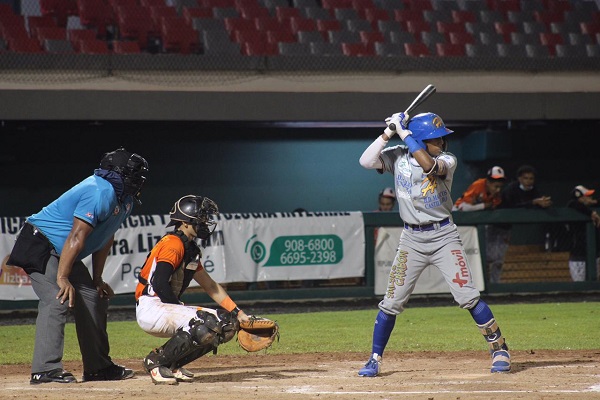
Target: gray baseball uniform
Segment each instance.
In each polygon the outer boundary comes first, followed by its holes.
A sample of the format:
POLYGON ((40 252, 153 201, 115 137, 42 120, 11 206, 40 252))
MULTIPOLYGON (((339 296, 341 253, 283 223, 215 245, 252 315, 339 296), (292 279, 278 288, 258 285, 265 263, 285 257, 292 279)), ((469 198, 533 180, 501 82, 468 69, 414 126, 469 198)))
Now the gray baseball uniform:
POLYGON ((445 177, 426 175, 421 167, 409 153, 406 146, 385 147, 380 156, 383 166, 382 172, 389 172, 394 175, 396 196, 398 201, 400 215, 405 224, 399 243, 399 247, 390 272, 388 288, 379 308, 386 313, 396 315, 402 312, 406 303, 414 289, 417 280, 425 268, 432 265, 438 268, 444 277, 456 302, 463 308, 470 308, 479 300, 480 293, 474 286, 466 255, 456 227, 451 218, 452 200, 450 195, 453 175, 457 164, 457 159, 452 153, 444 152, 436 158, 444 161, 448 167, 448 172, 445 177))

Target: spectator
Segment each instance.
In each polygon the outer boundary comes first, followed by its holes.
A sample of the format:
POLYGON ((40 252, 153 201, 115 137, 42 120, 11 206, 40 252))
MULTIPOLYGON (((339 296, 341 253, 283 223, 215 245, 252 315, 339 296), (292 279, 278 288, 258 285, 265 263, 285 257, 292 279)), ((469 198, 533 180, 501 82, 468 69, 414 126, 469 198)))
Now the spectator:
MULTIPOLYGON (((569 223, 568 230, 571 236, 571 243, 569 259, 569 269, 573 281, 584 281, 586 277, 586 263, 587 253, 586 230, 584 223, 569 223)), ((572 208, 581 213, 590 217, 596 229, 600 227, 600 215, 590 207, 597 205, 597 200, 591 197, 595 191, 587 188, 582 185, 578 185, 572 190, 571 197, 566 206, 572 208)), ((598 231, 596 235, 598 239, 598 231)))
MULTIPOLYGON (((494 166, 487 173, 486 178, 480 178, 473 182, 463 194, 454 204, 453 211, 463 211, 494 210, 501 204, 501 191, 506 180, 504 170, 499 166, 494 166)), ((505 254, 508 247, 510 230, 506 228, 503 224, 489 224, 485 226, 486 242, 486 261, 490 283, 498 283, 499 281, 505 254)))
POLYGON ((501 208, 534 208, 532 207, 546 208, 550 207, 552 203, 551 197, 542 195, 535 185, 536 171, 531 165, 523 165, 517 169, 517 180, 510 183, 506 186, 502 192, 501 208))
POLYGON ((134 372, 130 369, 114 364, 109 355, 109 344, 107 330, 107 311, 110 297, 114 295, 112 288, 102 279, 105 262, 114 241, 114 234, 133 209, 134 203, 141 204, 139 198, 148 168, 146 160, 138 155, 120 148, 103 156, 99 167, 92 175, 70 189, 39 212, 28 217, 19 234, 7 264, 22 267, 31 278, 31 285, 39 300, 31 379, 30 384, 52 383, 77 383, 73 374, 63 369, 64 332, 68 311, 73 310, 77 335, 83 362, 83 381, 121 380, 133 377, 134 372), (92 275, 81 260, 92 255, 92 275))
POLYGON ((396 199, 394 191, 392 187, 387 187, 379 193, 378 200, 378 209, 375 211, 393 211, 396 199))

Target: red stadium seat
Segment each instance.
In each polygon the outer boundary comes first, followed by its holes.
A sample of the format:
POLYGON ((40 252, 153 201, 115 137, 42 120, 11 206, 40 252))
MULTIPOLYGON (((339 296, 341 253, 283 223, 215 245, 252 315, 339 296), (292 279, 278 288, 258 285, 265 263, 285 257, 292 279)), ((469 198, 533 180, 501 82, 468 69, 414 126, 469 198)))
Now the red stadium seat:
POLYGON ((211 8, 211 9, 215 7, 220 8, 235 8, 235 1, 233 0, 198 0, 198 4, 200 7, 207 8, 211 8))
POLYGON ((192 8, 184 7, 182 13, 183 17, 185 18, 188 25, 191 25, 194 18, 213 18, 213 13, 211 8, 192 8))
POLYGON ((166 17, 161 20, 160 32, 164 52, 185 54, 198 53, 200 50, 200 42, 198 32, 185 23, 185 19, 182 17, 166 17))
POLYGON ((29 32, 31 36, 37 36, 36 30, 41 27, 50 28, 55 27, 59 27, 54 17, 48 16, 27 16, 27 24, 29 32))
POLYGON ((474 44, 476 43, 474 38, 473 35, 467 32, 450 32, 449 37, 449 42, 453 44, 459 44, 463 45, 468 44, 474 44))
POLYGON ((249 56, 275 56, 279 54, 278 45, 273 43, 269 43, 265 41, 261 40, 252 40, 254 41, 242 42, 242 54, 249 56))
POLYGON ((436 25, 437 31, 445 35, 447 41, 450 41, 450 33, 455 32, 459 32, 463 33, 466 32, 465 25, 461 23, 449 22, 437 21, 436 25))
POLYGON ((121 39, 134 40, 138 41, 141 48, 145 48, 148 46, 149 38, 152 37, 158 36, 158 31, 151 19, 150 9, 139 6, 119 6, 117 15, 118 37, 121 39))
POLYGON ((315 20, 301 17, 295 17, 290 19, 290 27, 291 31, 295 34, 299 31, 313 31, 317 29, 317 24, 315 20))
POLYGON ((451 13, 453 22, 460 23, 472 22, 471 23, 477 22, 477 18, 473 12, 465 10, 452 10, 451 13))
POLYGON ((86 29, 71 29, 67 31, 67 38, 71 43, 75 51, 78 52, 80 51, 79 45, 81 40, 85 40, 88 41, 97 39, 97 35, 94 30, 86 29))
POLYGON ((391 16, 388 10, 373 8, 369 8, 364 10, 364 19, 370 22, 374 30, 378 30, 378 21, 387 21, 391 20, 391 16))
POLYGON ((240 16, 243 18, 248 19, 253 19, 259 17, 270 17, 271 15, 268 9, 263 7, 251 7, 247 8, 243 8, 239 9, 240 16))
POLYGON ((67 40, 67 32, 66 28, 52 27, 39 27, 36 31, 36 37, 39 41, 42 46, 45 40, 67 40))
POLYGON ((113 49, 114 53, 119 54, 138 54, 142 52, 137 42, 129 41, 113 41, 113 49))
POLYGON ((441 43, 436 43, 436 52, 438 56, 443 57, 462 57, 466 55, 465 47, 463 44, 441 43))
POLYGON ((321 3, 323 8, 332 10, 338 8, 352 8, 352 0, 322 0, 321 3))
POLYGON ((8 39, 7 48, 10 51, 18 53, 40 53, 44 52, 44 51, 39 41, 35 39, 27 37, 13 37, 8 39))
POLYGON ((110 26, 115 25, 112 10, 108 4, 97 0, 77 0, 78 13, 81 25, 87 28, 96 29, 99 37, 105 37, 107 33, 107 27, 110 26))
POLYGON ((277 6, 275 9, 275 15, 280 22, 290 21, 289 20, 289 19, 295 17, 299 18, 303 17, 300 11, 300 9, 291 7, 283 7, 277 6))
POLYGON ((406 9, 419 11, 432 10, 433 10, 433 6, 429 0, 404 0, 404 2, 406 9))
POLYGON ((239 17, 227 17, 229 18, 224 18, 224 22, 225 28, 229 31, 249 30, 253 31, 257 29, 253 20, 246 19, 239 17))
POLYGON ((107 43, 103 40, 93 39, 95 40, 81 40, 78 46, 80 53, 87 54, 108 54, 111 52, 108 48, 107 43))
POLYGON ((230 32, 231 39, 235 42, 241 44, 245 42, 263 41, 267 42, 266 32, 262 32, 257 30, 234 30, 230 32))
MULTIPOLYGON (((177 17, 178 15, 176 8, 171 6, 149 6, 150 14, 152 19, 153 27, 154 31, 158 31, 158 26, 159 28, 161 22, 161 18, 166 17, 177 17)), ((191 20, 190 22, 187 18, 186 23, 191 26, 191 20)))
POLYGON ((406 25, 406 30, 416 36, 420 36, 421 32, 431 32, 432 30, 431 25, 429 22, 425 21, 420 21, 416 20, 418 21, 408 21, 406 25))
POLYGON ((385 42, 384 34, 379 31, 369 31, 371 32, 364 31, 359 32, 361 42, 370 45, 374 50, 374 43, 377 42, 385 42))
POLYGON ((290 43, 295 42, 297 41, 296 37, 292 32, 288 31, 267 31, 266 34, 267 41, 270 43, 274 43, 276 44, 280 42, 290 43))
POLYGON ((40 11, 42 16, 46 16, 54 18, 57 25, 61 27, 66 27, 68 20, 69 16, 77 15, 78 13, 76 0, 40 0, 40 11))
POLYGON ((498 34, 502 35, 505 43, 510 43, 511 41, 511 34, 518 31, 517 30, 516 25, 512 23, 508 22, 495 22, 494 25, 495 30, 498 34))
POLYGON ((254 23, 257 30, 266 32, 267 31, 279 31, 279 30, 292 32, 291 28, 288 24, 282 23, 275 17, 269 16, 265 17, 260 17, 254 18, 254 23))
POLYGON ((404 47, 406 55, 408 56, 419 57, 430 56, 430 52, 428 48, 424 43, 420 42, 416 42, 414 43, 404 43, 404 47))
POLYGON ((344 55, 349 56, 361 57, 370 56, 374 56, 375 54, 374 47, 369 45, 365 43, 342 43, 341 45, 344 55))
POLYGON ((323 33, 334 30, 336 31, 341 30, 341 25, 340 21, 336 20, 317 20, 317 30, 323 33))

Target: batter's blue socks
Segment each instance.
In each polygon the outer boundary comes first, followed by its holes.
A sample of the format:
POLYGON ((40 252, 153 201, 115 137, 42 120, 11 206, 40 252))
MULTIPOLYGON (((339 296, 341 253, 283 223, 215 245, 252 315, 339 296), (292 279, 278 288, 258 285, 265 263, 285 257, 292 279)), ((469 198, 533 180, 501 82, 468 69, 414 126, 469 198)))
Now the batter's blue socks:
POLYGON ((489 307, 484 301, 480 299, 476 306, 469 310, 475 322, 479 325, 483 325, 487 323, 494 318, 492 311, 489 307))
POLYGON ((374 327, 373 340, 372 352, 382 356, 396 322, 396 315, 391 315, 387 314, 382 311, 379 311, 375 323, 374 327))

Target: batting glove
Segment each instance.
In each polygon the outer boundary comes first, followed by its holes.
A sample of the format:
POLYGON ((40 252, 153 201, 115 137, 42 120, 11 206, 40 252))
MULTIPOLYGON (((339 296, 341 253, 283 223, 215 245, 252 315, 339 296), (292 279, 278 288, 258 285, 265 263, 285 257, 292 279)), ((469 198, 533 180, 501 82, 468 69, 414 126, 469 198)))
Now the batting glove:
POLYGON ((388 137, 388 141, 395 134, 400 130, 406 129, 407 125, 407 122, 409 118, 408 114, 402 113, 396 113, 391 116, 385 119, 385 121, 388 126, 384 131, 384 134, 388 137))
POLYGON ((412 133, 410 130, 404 129, 402 129, 398 131, 398 133, 402 141, 403 139, 403 141, 410 135, 412 135, 412 133))

